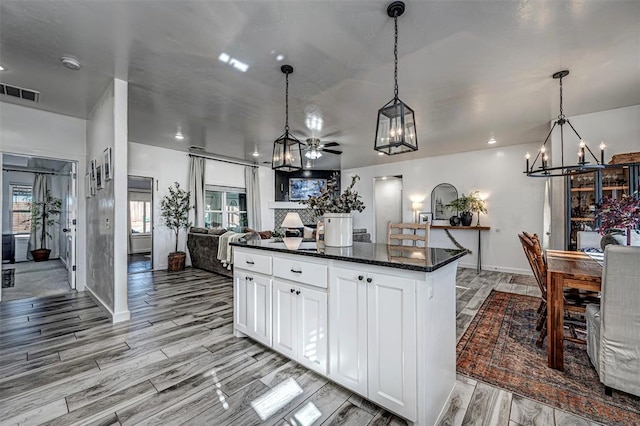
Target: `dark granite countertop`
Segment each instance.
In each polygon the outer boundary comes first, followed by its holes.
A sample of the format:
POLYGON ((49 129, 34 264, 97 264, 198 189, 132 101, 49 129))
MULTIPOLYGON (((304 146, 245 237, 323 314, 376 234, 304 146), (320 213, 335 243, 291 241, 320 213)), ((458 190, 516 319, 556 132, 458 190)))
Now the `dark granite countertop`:
POLYGON ((243 247, 280 253, 286 253, 328 259, 388 267, 400 269, 427 272, 432 272, 468 254, 469 250, 459 249, 449 249, 428 247, 424 248, 371 243, 354 242, 351 247, 324 247, 323 243, 309 242, 302 242, 297 249, 289 248, 282 242, 275 242, 271 240, 258 240, 260 241, 232 242, 231 246, 243 247))

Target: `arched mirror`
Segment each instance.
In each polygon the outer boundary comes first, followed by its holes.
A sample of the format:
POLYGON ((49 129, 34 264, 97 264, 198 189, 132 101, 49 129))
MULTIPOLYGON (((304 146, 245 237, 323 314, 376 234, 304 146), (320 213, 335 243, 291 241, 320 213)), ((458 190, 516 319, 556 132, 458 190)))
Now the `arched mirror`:
POLYGON ((445 207, 449 203, 458 198, 458 194, 457 190, 453 185, 446 183, 438 184, 432 191, 431 196, 431 206, 434 220, 449 220, 450 217, 458 214, 457 210, 445 207))

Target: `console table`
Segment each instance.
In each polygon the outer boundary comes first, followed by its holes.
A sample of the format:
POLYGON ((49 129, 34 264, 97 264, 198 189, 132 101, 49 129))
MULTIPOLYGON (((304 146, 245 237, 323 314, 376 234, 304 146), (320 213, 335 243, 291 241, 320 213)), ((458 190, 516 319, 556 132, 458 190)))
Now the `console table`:
POLYGON ((433 229, 454 230, 473 231, 477 231, 478 235, 478 240, 477 253, 478 253, 477 260, 477 267, 476 271, 479 273, 482 269, 481 248, 481 231, 489 231, 491 227, 485 226, 445 226, 433 225, 429 228, 433 229))

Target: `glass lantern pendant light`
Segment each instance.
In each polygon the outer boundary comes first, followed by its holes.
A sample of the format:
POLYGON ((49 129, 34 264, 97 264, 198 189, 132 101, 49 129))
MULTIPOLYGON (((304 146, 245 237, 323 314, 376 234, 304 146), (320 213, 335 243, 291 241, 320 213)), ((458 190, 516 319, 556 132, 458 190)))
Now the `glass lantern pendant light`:
POLYGON ((272 160, 272 169, 288 172, 298 171, 302 169, 302 163, 301 142, 289 133, 288 110, 289 74, 293 73, 293 67, 289 65, 283 65, 280 70, 286 75, 285 120, 285 132, 279 138, 274 141, 273 155, 272 160))
POLYGON ((399 99, 398 94, 398 17, 404 13, 405 9, 405 4, 401 1, 395 1, 388 5, 387 12, 388 16, 394 19, 395 32, 394 47, 394 98, 378 111, 378 116, 374 149, 384 154, 391 155, 414 151, 418 149, 415 123, 414 112, 411 108, 399 99))
POLYGON ((563 83, 562 79, 569 74, 569 70, 563 70, 555 73, 551 76, 555 79, 559 79, 560 97, 560 112, 541 148, 531 164, 530 163, 530 154, 526 153, 526 169, 524 172, 527 176, 534 177, 545 177, 568 176, 591 172, 604 168, 604 143, 600 143, 600 160, 597 158, 566 117, 563 111, 563 83), (578 160, 576 165, 564 165, 564 125, 568 125, 579 140, 577 156, 578 160), (550 167, 548 153, 549 150, 547 146, 553 131, 558 124, 560 127, 560 153, 561 157, 560 166, 550 167), (587 152, 593 162, 587 161, 587 152))

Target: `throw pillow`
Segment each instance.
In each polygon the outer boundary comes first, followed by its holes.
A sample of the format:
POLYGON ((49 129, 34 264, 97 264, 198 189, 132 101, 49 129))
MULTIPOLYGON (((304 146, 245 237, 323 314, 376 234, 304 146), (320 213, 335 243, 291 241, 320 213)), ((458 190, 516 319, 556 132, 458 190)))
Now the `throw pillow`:
POLYGON ((212 228, 208 229, 208 234, 215 235, 221 235, 228 231, 226 229, 221 227, 216 227, 218 228, 212 228))
POLYGON ((260 235, 261 239, 271 239, 272 237, 272 231, 269 230, 265 231, 261 231, 257 233, 260 235))
POLYGON ((205 234, 209 232, 208 231, 207 228, 195 227, 191 227, 190 232, 193 233, 201 233, 205 234))

